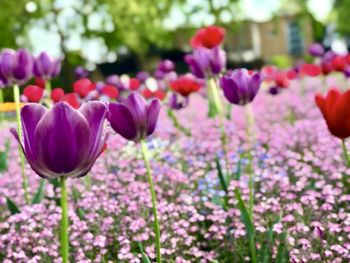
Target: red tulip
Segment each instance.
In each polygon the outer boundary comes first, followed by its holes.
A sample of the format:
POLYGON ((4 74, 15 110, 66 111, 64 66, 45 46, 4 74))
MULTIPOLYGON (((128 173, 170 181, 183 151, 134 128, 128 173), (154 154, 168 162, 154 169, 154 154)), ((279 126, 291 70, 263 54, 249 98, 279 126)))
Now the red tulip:
POLYGON ((116 99, 118 97, 119 93, 118 89, 115 86, 109 85, 108 84, 106 85, 102 88, 102 93, 112 99, 116 99))
POLYGON ((196 92, 200 89, 200 85, 193 76, 192 76, 185 75, 181 76, 176 80, 171 83, 171 86, 172 90, 180 94, 185 97, 189 96, 191 93, 196 92))
POLYGON ((78 98, 77 94, 73 93, 69 93, 65 95, 62 100, 63 101, 67 102, 67 103, 73 107, 73 108, 78 109, 80 106, 79 98, 78 98))
POLYGON ((142 92, 143 97, 147 99, 151 98, 153 96, 153 92, 147 88, 145 88, 142 92))
POLYGON ((129 83, 129 89, 132 90, 136 90, 138 89, 140 85, 140 81, 136 78, 130 78, 129 83))
POLYGON ((45 89, 45 84, 46 84, 45 80, 39 77, 35 77, 35 85, 41 87, 39 88, 45 89))
POLYGON ((214 26, 209 26, 198 30, 195 35, 190 41, 190 45, 194 48, 205 47, 210 49, 219 45, 223 42, 225 36, 225 32, 224 28, 216 26, 212 25, 214 26))
POLYGON ((74 92, 80 96, 82 98, 86 97, 89 93, 90 92, 95 89, 95 84, 88 79, 86 78, 82 78, 84 79, 77 80, 73 85, 74 92))
POLYGON ((336 57, 332 59, 332 65, 334 69, 335 70, 341 72, 343 72, 344 71, 347 64, 346 59, 344 57, 340 56, 336 56, 336 57))
POLYGON ((56 88, 52 90, 51 94, 51 98, 54 103, 56 103, 62 100, 65 94, 63 89, 61 88, 56 88))
POLYGON ((166 92, 162 90, 158 90, 153 93, 153 97, 154 97, 162 101, 164 100, 166 96, 166 92))
POLYGON ((163 90, 159 89, 154 92, 153 92, 147 88, 146 88, 142 91, 142 95, 145 99, 156 98, 160 100, 164 100, 166 96, 166 92, 163 90))
POLYGON ((40 101, 43 95, 44 90, 38 86, 34 85, 29 85, 24 89, 23 94, 27 99, 28 102, 37 103, 40 101))
POLYGON ((350 90, 349 90, 342 94, 338 89, 333 88, 328 92, 326 97, 319 95, 315 95, 315 100, 318 107, 319 107, 326 122, 329 130, 331 134, 338 138, 343 139, 350 137, 350 90))
POLYGON ((318 76, 321 72, 321 71, 320 67, 314 64, 303 64, 300 69, 301 73, 311 77, 318 76))
POLYGON ((278 72, 275 76, 275 81, 276 85, 282 88, 287 88, 289 86, 290 82, 289 78, 287 76, 286 72, 280 71, 282 72, 278 72))
POLYGON ((293 69, 289 69, 286 73, 286 75, 289 80, 293 80, 297 78, 297 72, 293 69))
POLYGON ((330 63, 322 63, 321 66, 321 70, 323 74, 323 75, 327 75, 331 73, 333 70, 332 64, 330 63))

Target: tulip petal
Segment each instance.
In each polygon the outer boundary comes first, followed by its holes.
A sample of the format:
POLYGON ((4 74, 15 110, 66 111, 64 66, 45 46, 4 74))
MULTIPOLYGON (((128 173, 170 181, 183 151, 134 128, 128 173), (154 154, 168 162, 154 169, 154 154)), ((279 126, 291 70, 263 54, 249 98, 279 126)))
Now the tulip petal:
POLYGON ((90 140, 90 130, 88 122, 80 112, 74 109, 66 103, 60 102, 53 107, 39 122, 35 131, 35 136, 38 147, 38 153, 49 170, 57 174, 66 174, 72 172, 82 161, 89 154, 90 140))
POLYGON ((128 108, 134 120, 137 127, 137 130, 141 131, 145 131, 146 130, 147 122, 146 124, 147 116, 147 103, 145 99, 137 93, 132 93, 132 94, 128 96, 126 100, 124 101, 124 105, 128 108))
POLYGON ((26 156, 30 159, 34 161, 36 161, 38 156, 37 155, 35 132, 37 125, 41 119, 48 110, 43 106, 39 104, 31 104, 24 106, 21 111, 21 116, 23 131, 24 148, 26 156))
POLYGON ((334 106, 334 110, 333 110, 331 118, 332 118, 332 123, 334 131, 340 138, 344 138, 344 139, 350 136, 350 106, 349 108, 350 102, 350 91, 347 91, 339 97, 334 106))
POLYGON ((234 104, 239 104, 240 102, 240 98, 238 95, 237 90, 239 89, 235 82, 231 79, 226 77, 222 77, 220 80, 220 84, 223 90, 225 96, 228 101, 234 104))
POLYGON ((147 136, 151 135, 154 131, 155 130, 159 114, 160 108, 160 104, 158 100, 156 99, 157 100, 153 100, 148 107, 147 114, 147 136))
POLYGON ((82 106, 79 110, 81 114, 85 117, 90 127, 90 133, 91 131, 90 140, 90 148, 89 150, 90 156, 94 156, 98 150, 100 145, 101 141, 100 139, 103 131, 103 126, 107 111, 107 108, 105 104, 101 102, 96 101, 92 101, 94 102, 87 103, 82 106))
POLYGON ((136 138, 137 136, 137 130, 135 121, 132 115, 127 107, 121 104, 115 103, 110 103, 109 105, 109 109, 110 113, 108 117, 111 125, 113 129, 123 137, 128 140, 132 140, 136 138))

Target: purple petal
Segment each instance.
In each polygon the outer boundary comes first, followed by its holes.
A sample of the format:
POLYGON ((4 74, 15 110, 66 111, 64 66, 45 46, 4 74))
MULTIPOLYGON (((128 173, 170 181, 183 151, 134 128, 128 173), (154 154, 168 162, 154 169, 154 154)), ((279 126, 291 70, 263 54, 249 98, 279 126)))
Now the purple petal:
POLYGON ((90 139, 90 128, 88 122, 80 112, 74 109, 65 102, 60 102, 55 105, 39 122, 35 131, 35 136, 39 154, 48 169, 54 173, 59 174, 67 174, 71 172, 89 155, 90 139))
POLYGON ((225 76, 220 79, 220 86, 222 87, 224 94, 224 95, 228 101, 234 104, 238 104, 240 103, 240 99, 237 90, 238 92, 238 88, 236 84, 233 80, 228 77, 225 76))
POLYGON ((38 158, 36 146, 35 134, 35 130, 37 126, 38 123, 47 111, 47 108, 39 104, 33 104, 35 103, 24 106, 21 111, 21 116, 23 131, 23 136, 25 152, 28 160, 28 158, 34 161, 38 158))
POLYGON ((135 122, 138 131, 146 131, 146 130, 147 122, 146 124, 147 116, 147 103, 145 99, 140 95, 137 93, 132 93, 123 103, 129 110, 135 122))
POLYGON ((10 49, 5 49, 1 52, 0 63, 1 61, 0 65, 2 73, 7 77, 7 78, 12 76, 12 72, 14 67, 15 67, 15 59, 16 53, 14 50, 10 49))
POLYGON ((160 102, 156 99, 152 101, 148 107, 147 114, 147 136, 151 135, 154 131, 156 127, 160 109, 160 102))
POLYGON ((95 101, 91 102, 89 102, 83 105, 79 110, 81 114, 85 117, 90 127, 90 133, 91 131, 90 140, 90 148, 89 150, 90 156, 95 156, 96 152, 99 150, 101 142, 101 137, 103 130, 103 126, 107 111, 107 108, 105 104, 101 102, 95 101))
POLYGON ((123 137, 128 140, 132 140, 136 138, 137 136, 137 131, 135 122, 132 115, 127 107, 121 104, 117 103, 110 103, 109 106, 109 112, 108 119, 110 123, 112 128, 119 134, 123 137))

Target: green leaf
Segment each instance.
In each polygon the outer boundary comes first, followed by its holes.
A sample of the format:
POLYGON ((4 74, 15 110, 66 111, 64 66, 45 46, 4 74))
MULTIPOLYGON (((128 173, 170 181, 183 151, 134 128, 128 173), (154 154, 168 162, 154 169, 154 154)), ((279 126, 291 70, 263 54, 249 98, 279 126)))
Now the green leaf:
POLYGON ((17 205, 10 199, 12 198, 6 197, 6 203, 8 208, 12 215, 17 214, 15 213, 19 213, 21 212, 17 205))
POLYGON ((79 191, 78 191, 76 187, 72 187, 72 193, 73 199, 75 202, 80 199, 81 195, 79 191))
POLYGON ((84 210, 82 208, 78 208, 77 211, 78 217, 82 220, 84 220, 86 214, 84 210))
POLYGON ((272 261, 271 258, 273 251, 273 232, 271 227, 266 233, 266 237, 264 242, 260 250, 258 263, 259 262, 264 263, 268 263, 272 261))
POLYGON ((240 210, 241 214, 241 218, 245 227, 247 236, 249 243, 250 254, 251 258, 251 262, 256 262, 256 254, 255 235, 254 225, 253 224, 250 217, 245 205, 242 199, 240 191, 237 187, 234 191, 236 199, 237 199, 238 203, 238 209, 240 210))
POLYGON ((218 173, 218 175, 222 189, 223 190, 227 193, 228 189, 226 180, 224 174, 223 174, 221 166, 218 158, 215 159, 217 160, 215 160, 218 173))
POLYGON ((139 248, 142 255, 142 262, 145 263, 151 263, 151 261, 147 255, 144 251, 143 246, 141 242, 138 242, 139 248))
POLYGON ((7 141, 5 147, 5 151, 1 152, 0 153, 0 172, 4 172, 8 170, 8 161, 7 163, 9 148, 10 150, 10 143, 11 142, 7 141))
POLYGON ((41 179, 39 187, 32 201, 32 204, 37 204, 41 202, 43 200, 44 196, 44 192, 45 180, 43 179, 41 179))
POLYGON ((285 231, 281 236, 279 240, 280 241, 279 244, 277 251, 276 261, 274 262, 279 263, 286 263, 288 262, 289 254, 287 248, 287 234, 285 231))
POLYGON ((55 179, 49 179, 49 182, 56 188, 58 188, 60 186, 58 178, 53 178, 55 179))

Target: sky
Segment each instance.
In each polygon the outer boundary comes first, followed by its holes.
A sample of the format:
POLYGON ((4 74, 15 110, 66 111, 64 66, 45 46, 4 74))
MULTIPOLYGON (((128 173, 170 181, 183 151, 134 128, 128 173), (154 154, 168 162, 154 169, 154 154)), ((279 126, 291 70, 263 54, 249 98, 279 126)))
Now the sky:
MULTIPOLYGON (((116 58, 116 54, 108 51, 102 39, 98 39, 89 41, 85 41, 80 38, 78 34, 73 34, 68 43, 70 50, 79 50, 81 47, 81 54, 93 64, 102 62, 106 60, 112 63, 116 58)), ((240 8, 242 12, 236 12, 243 18, 251 19, 257 21, 265 21, 270 19, 280 7, 282 0, 241 0, 240 8)), ((42 51, 46 51, 50 54, 56 57, 60 55, 58 36, 55 32, 45 30, 42 26, 34 27, 31 28, 29 36, 33 49, 35 55, 42 51)), ((314 14, 315 18, 321 21, 325 20, 331 10, 333 0, 309 0, 308 2, 310 11, 314 14)), ((174 7, 169 16, 164 22, 165 27, 171 30, 187 22, 186 17, 183 12, 179 7, 174 7)), ((209 25, 214 23, 214 17, 210 15, 207 12, 203 11, 195 14, 190 17, 190 22, 194 25, 199 27, 205 25, 209 25)), ((62 21, 69 20, 64 18, 65 15, 67 18, 72 17, 74 22, 74 12, 69 8, 73 5, 75 5, 79 2, 75 0, 56 0, 55 4, 61 7, 67 7, 66 14, 62 15, 62 21)), ((91 24, 92 28, 101 24, 101 17, 106 18, 106 14, 101 12, 101 15, 90 16, 91 24)), ((208 3, 201 0, 190 0, 184 9, 190 10, 195 6, 202 6, 208 3)), ((215 0, 213 5, 220 6, 226 6, 229 0, 215 0)), ((34 2, 28 1, 26 7, 28 11, 35 11, 36 7, 34 2)), ((231 21, 231 14, 222 15, 223 22, 226 19, 231 21)))

